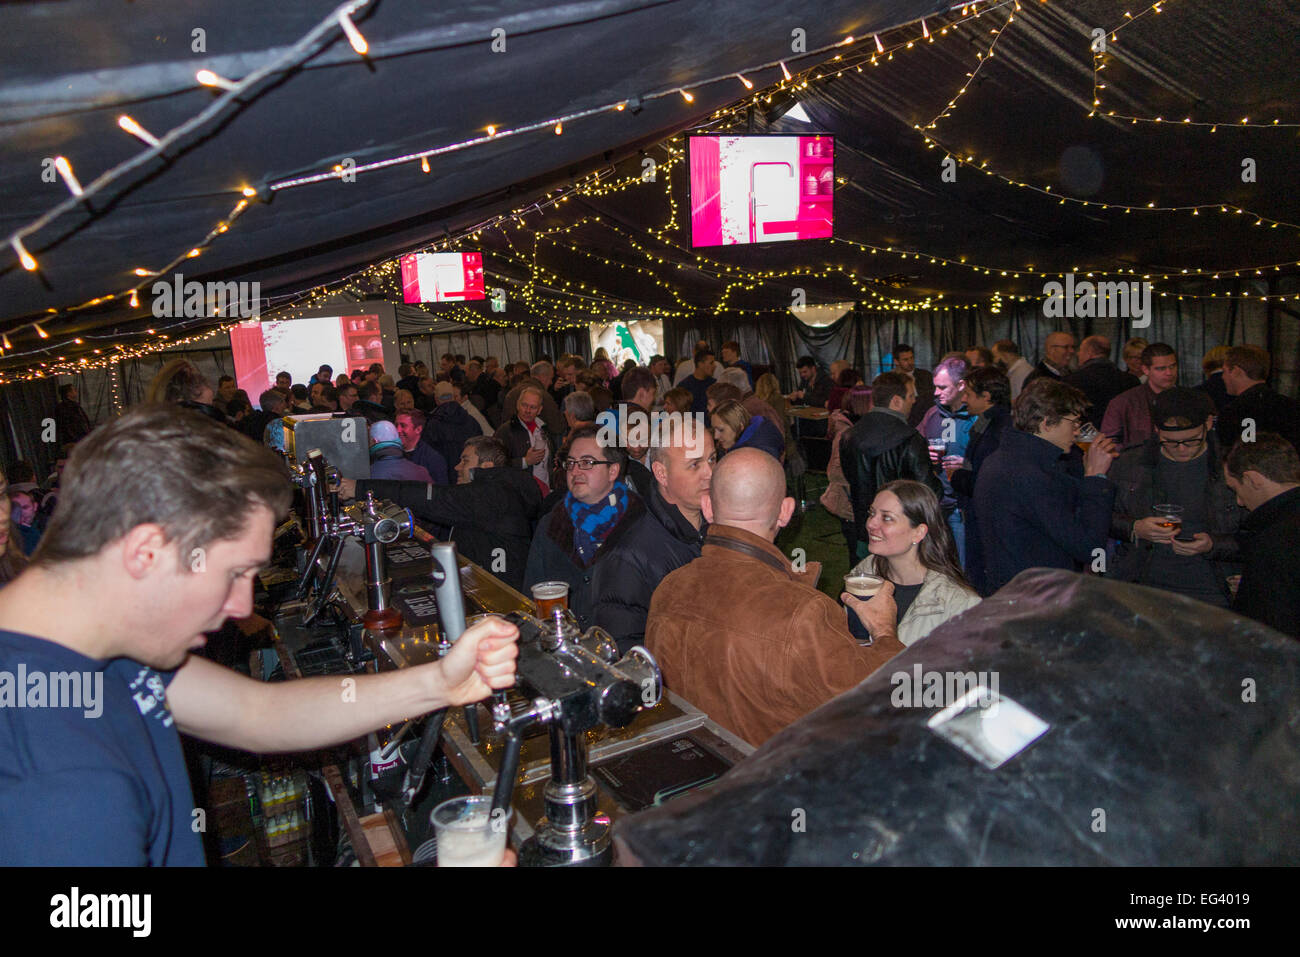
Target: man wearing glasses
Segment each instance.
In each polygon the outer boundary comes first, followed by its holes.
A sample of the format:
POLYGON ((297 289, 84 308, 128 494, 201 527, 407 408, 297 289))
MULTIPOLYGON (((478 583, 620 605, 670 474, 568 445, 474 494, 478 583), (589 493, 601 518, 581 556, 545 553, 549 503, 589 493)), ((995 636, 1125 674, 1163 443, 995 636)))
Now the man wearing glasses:
POLYGON ((1172 591, 1220 607, 1228 607, 1231 600, 1227 579, 1239 571, 1237 533, 1245 514, 1224 479, 1221 454, 1210 426, 1215 409, 1207 394, 1194 389, 1174 387, 1156 395, 1152 419, 1156 433, 1142 444, 1122 452, 1108 475, 1118 488, 1110 532, 1120 543, 1110 570, 1111 577, 1172 591))
POLYGON ((539 521, 527 559, 524 578, 525 591, 541 581, 566 581, 569 585, 569 606, 583 630, 601 621, 594 617, 593 577, 598 574, 603 559, 645 512, 643 503, 624 483, 627 456, 624 450, 615 446, 603 447, 598 440, 599 430, 595 425, 576 429, 571 438, 568 457, 560 463, 567 477, 568 493, 539 521))

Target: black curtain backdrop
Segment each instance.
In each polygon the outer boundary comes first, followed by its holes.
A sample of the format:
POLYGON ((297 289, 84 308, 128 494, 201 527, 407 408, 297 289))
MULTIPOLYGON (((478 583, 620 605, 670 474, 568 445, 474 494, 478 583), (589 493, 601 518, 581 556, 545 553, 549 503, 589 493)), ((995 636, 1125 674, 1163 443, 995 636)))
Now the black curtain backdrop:
POLYGON ((5 474, 8 479, 13 463, 23 460, 32 464, 39 482, 49 475, 55 464, 59 447, 58 435, 49 427, 53 422, 58 397, 56 382, 47 379, 13 383, 0 392, 0 419, 3 423, 3 438, 0 442, 0 452, 3 456, 5 474), (42 441, 47 436, 52 436, 53 442, 42 441))

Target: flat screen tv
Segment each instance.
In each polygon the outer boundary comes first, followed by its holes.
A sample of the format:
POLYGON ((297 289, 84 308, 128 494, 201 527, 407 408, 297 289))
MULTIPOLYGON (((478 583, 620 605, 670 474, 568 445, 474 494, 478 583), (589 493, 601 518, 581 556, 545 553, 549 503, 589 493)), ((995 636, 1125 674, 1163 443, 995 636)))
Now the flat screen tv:
POLYGON ((399 359, 396 320, 391 304, 377 303, 358 303, 351 307, 310 317, 242 323, 230 329, 231 348, 238 387, 245 390, 256 407, 262 392, 275 385, 275 376, 282 371, 290 372, 293 382, 306 384, 323 363, 330 365, 335 376, 370 367, 376 361, 395 374, 399 359))
POLYGON ((831 238, 833 233, 834 137, 820 134, 776 135, 734 135, 698 134, 688 137, 692 246, 699 247, 754 244, 831 238))
POLYGON ((402 256, 400 261, 404 302, 409 303, 479 300, 485 299, 485 287, 481 252, 462 253, 418 253, 402 256))

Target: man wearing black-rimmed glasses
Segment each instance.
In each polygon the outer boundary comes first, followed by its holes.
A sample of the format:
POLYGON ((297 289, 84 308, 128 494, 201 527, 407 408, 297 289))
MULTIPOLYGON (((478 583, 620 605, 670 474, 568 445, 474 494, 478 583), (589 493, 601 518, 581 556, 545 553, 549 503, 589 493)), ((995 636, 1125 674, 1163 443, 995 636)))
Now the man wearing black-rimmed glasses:
POLYGON ((525 590, 542 581, 566 581, 569 585, 569 607, 583 629, 601 622, 592 615, 596 605, 592 582, 606 554, 646 512, 643 504, 624 482, 627 457, 624 449, 600 444, 598 427, 588 426, 574 430, 570 439, 568 456, 563 462, 569 492, 539 522, 528 556, 524 577, 525 590))
POLYGON ((1122 453, 1108 473, 1117 490, 1110 534, 1120 542, 1109 576, 1175 592, 1222 608, 1230 605, 1228 578, 1239 571, 1237 533, 1245 513, 1224 480, 1221 455, 1211 425, 1215 410, 1208 396, 1196 390, 1178 387, 1160 392, 1155 399, 1153 414, 1154 435, 1141 444, 1122 453))

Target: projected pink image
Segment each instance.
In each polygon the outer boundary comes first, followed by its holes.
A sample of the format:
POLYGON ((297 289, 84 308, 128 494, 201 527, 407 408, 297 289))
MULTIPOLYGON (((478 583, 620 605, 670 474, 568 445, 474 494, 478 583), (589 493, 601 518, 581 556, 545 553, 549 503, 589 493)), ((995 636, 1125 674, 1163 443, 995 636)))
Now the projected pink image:
POLYGON ((403 296, 405 303, 477 300, 485 299, 485 287, 481 252, 466 253, 427 253, 409 254, 401 257, 403 296))
POLYGON ((806 136, 694 136, 690 138, 690 192, 693 246, 731 245, 830 238, 833 233, 833 137, 810 135, 806 136))

